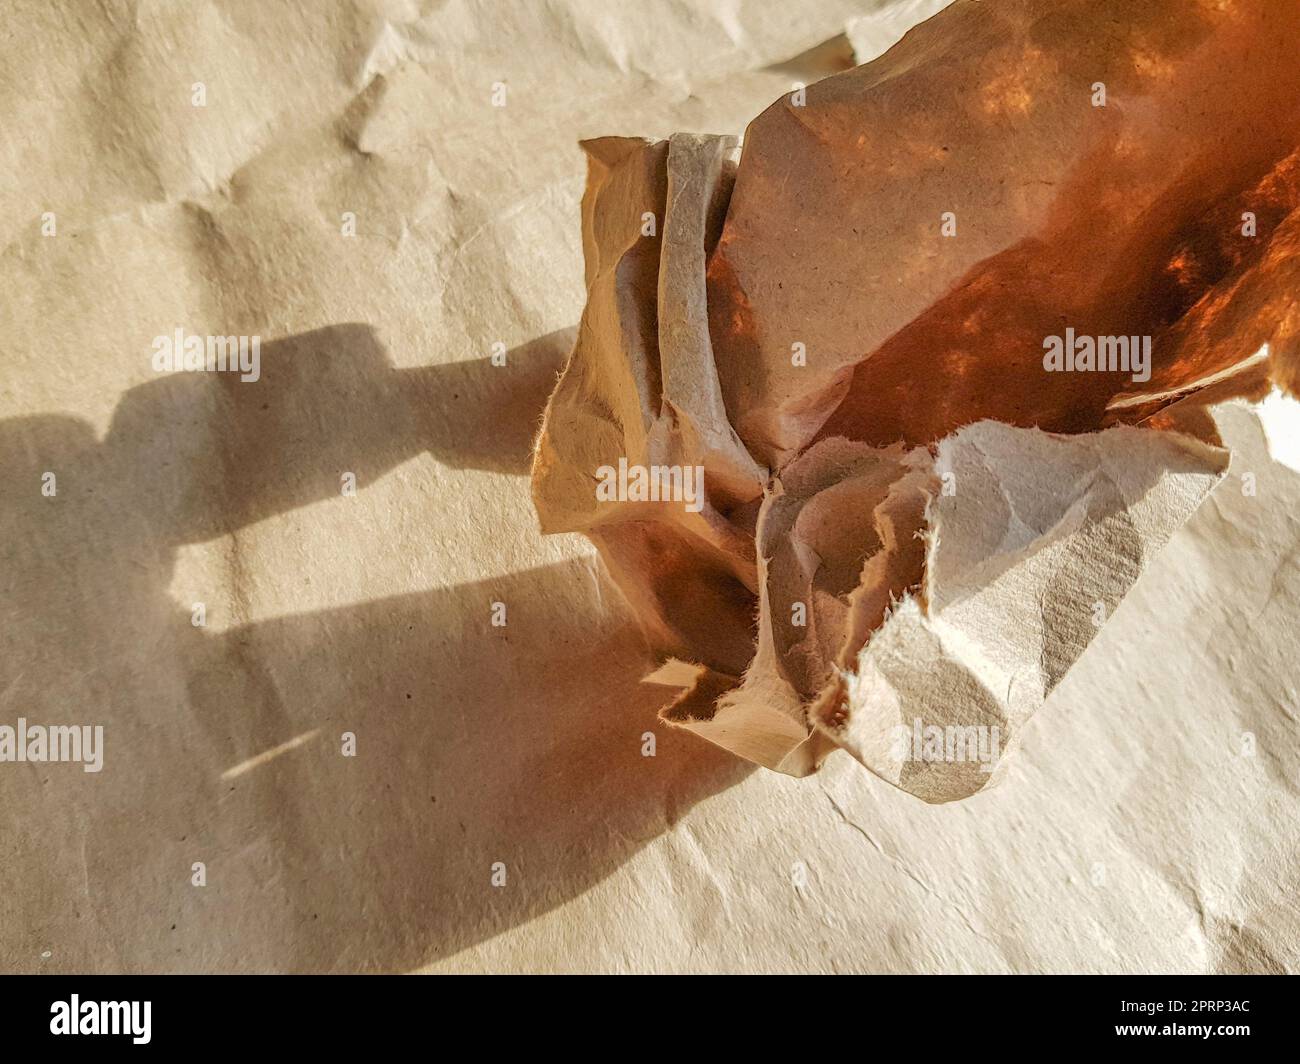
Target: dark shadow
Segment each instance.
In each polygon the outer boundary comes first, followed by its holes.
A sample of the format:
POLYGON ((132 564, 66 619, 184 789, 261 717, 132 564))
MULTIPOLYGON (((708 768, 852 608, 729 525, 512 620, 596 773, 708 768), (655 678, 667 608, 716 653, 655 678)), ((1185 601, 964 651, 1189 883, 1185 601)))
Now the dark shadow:
MULTIPOLYGON (((426 450, 447 465, 526 473, 532 435, 573 335, 569 329, 508 352, 505 368, 488 360, 398 371, 368 328, 345 324, 265 345, 259 383, 216 374, 171 374, 126 392, 102 443, 83 421, 54 415, 0 421, 0 722, 104 724, 105 770, 96 776, 69 764, 2 766, 0 804, 13 847, 0 865, 0 965, 14 971, 403 971, 480 942, 582 893, 673 823, 685 808, 743 778, 748 768, 725 753, 655 722, 658 691, 639 683, 647 654, 595 559, 553 565, 499 578, 217 631, 192 627, 189 607, 169 589, 178 547, 232 535, 224 581, 238 600, 260 575, 244 569, 249 524, 340 492, 341 472, 356 472, 360 492, 389 470, 426 450), (192 862, 207 864, 207 887, 190 885, 192 862), (642 732, 657 733, 657 757, 642 757, 642 732), (491 602, 507 604, 506 627, 491 626, 491 602), (57 473, 57 496, 40 494, 42 472, 57 473), (356 733, 356 757, 341 756, 342 733, 356 733), (492 886, 492 863, 506 864, 506 885, 492 886)), ((305 581, 365 563, 371 550, 428 551, 424 541, 358 545, 354 537, 327 561, 300 560, 305 581)))

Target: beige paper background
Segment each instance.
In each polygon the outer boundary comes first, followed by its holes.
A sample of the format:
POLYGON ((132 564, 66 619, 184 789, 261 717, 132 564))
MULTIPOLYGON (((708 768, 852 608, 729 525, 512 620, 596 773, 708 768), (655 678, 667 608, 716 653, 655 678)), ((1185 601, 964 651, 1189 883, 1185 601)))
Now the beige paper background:
MULTIPOLYGON (((1300 968, 1297 621, 1300 473, 1271 459, 1263 428, 1243 406, 1218 412, 1234 462, 1223 484, 1158 558, 1034 721, 998 787, 952 806, 925 807, 836 754, 817 776, 800 781, 761 771, 654 721, 660 693, 636 682, 648 663, 619 600, 581 536, 540 537, 525 478, 531 435, 582 308, 580 137, 736 132, 779 92, 839 69, 877 3, 725 4, 104 3, 11 2, 0 61, 0 227, 0 720, 105 725, 105 770, 93 776, 72 765, 0 765, 0 967, 8 971, 1232 971, 1300 968), (265 338, 260 383, 152 372, 150 341, 181 326, 191 333, 258 333, 265 338), (358 758, 339 757, 339 734, 357 734, 358 758), (491 601, 507 602, 509 625, 490 627, 491 601), (190 627, 192 602, 207 603, 208 628, 190 627), (342 471, 358 474, 356 498, 339 496, 342 471), (643 731, 657 732, 658 757, 640 757, 643 731), (58 472, 57 499, 39 493, 45 470, 58 472), (191 862, 207 863, 208 886, 190 886, 191 862), (510 868, 505 888, 489 885, 492 861, 510 868), (340 236, 341 212, 357 214, 357 237, 340 236), (510 349, 507 368, 488 363, 494 342, 510 349), (506 108, 489 104, 496 81, 508 83, 506 108), (206 82, 207 107, 190 105, 193 82, 206 82), (41 236, 43 211, 56 213, 57 236, 41 236)), ((1293 404, 1268 407, 1275 451, 1296 438, 1293 404)))

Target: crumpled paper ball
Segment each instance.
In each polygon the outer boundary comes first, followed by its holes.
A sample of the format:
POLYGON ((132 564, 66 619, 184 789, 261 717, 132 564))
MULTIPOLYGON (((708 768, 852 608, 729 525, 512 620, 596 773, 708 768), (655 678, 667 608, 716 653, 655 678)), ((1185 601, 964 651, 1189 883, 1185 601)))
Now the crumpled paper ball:
POLYGON ((951 5, 877 60, 779 99, 750 125, 740 159, 734 137, 680 134, 660 142, 610 136, 584 143, 589 167, 582 217, 587 302, 574 349, 549 402, 535 452, 532 489, 543 532, 582 532, 592 540, 663 665, 647 679, 667 687, 662 717, 767 768, 804 776, 841 747, 884 779, 930 802, 966 797, 996 778, 1026 719, 1041 707, 1153 557, 1225 474, 1228 462, 1204 405, 1232 396, 1259 397, 1272 385, 1294 391, 1300 278, 1300 71, 1284 42, 1300 32, 1300 11, 1168 0, 1147 5, 1013 0, 951 5))

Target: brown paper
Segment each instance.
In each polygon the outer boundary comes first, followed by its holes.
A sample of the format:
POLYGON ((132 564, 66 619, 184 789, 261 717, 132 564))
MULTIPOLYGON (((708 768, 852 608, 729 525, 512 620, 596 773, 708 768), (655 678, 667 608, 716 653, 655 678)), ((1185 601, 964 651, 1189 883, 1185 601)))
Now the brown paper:
POLYGON ((1278 20, 1234 7, 1152 8, 1119 19, 1120 42, 1088 36, 1083 4, 953 4, 878 60, 779 99, 752 123, 733 178, 727 139, 677 136, 667 142, 593 141, 583 214, 588 300, 576 345, 549 406, 537 450, 533 488, 544 531, 586 531, 668 667, 650 680, 679 688, 664 718, 766 767, 804 776, 838 743, 887 780, 932 802, 975 792, 1159 550, 1220 478, 1228 464, 1203 405, 1289 380, 1295 347, 1290 245, 1297 210, 1295 72, 1274 40, 1278 20), (603 499, 591 482, 620 461, 631 467, 703 471, 698 514, 680 500, 603 499), (887 734, 910 728, 996 731, 983 762, 887 750, 887 734), (1278 114, 1264 137, 1250 123, 1263 112, 1278 114), (1228 127, 1228 140, 1209 147, 1209 129, 1228 127))
MULTIPOLYGON (((359 0, 266 3, 14 0, 2 5, 0 243, 0 722, 104 725, 103 769, 0 762, 0 969, 17 972, 1187 972, 1300 970, 1296 620, 1299 616, 1300 405, 1286 396, 1153 416, 1224 440, 1230 472, 1153 560, 1005 757, 998 786, 944 806, 922 803, 840 754, 807 779, 763 770, 655 716, 672 691, 639 682, 654 667, 631 611, 585 534, 541 535, 527 477, 531 443, 584 311, 581 141, 610 134, 736 133, 773 101, 845 68, 852 40, 899 34, 924 6, 871 0, 412 4, 359 0), (181 324, 191 333, 261 333, 261 380, 154 373, 149 341, 181 324), (58 496, 40 494, 44 472, 58 474, 58 496), (206 628, 191 625, 194 602, 207 603, 206 628), (357 756, 341 757, 343 732, 356 735, 357 756), (342 472, 357 474, 356 495, 341 495, 342 472)), ((1015 152, 1033 116, 1011 112, 983 130, 1015 152)), ((1036 37, 1094 33, 1091 14, 1065 14, 1036 37)), ((700 688, 708 706, 743 678, 717 671, 700 688)), ((759 497, 726 516, 754 541, 759 497)), ((1110 26, 1146 5, 1088 5, 1110 26)), ((1245 300, 1218 328, 1256 327, 1245 300)), ((743 616, 758 618, 756 555, 743 616)))

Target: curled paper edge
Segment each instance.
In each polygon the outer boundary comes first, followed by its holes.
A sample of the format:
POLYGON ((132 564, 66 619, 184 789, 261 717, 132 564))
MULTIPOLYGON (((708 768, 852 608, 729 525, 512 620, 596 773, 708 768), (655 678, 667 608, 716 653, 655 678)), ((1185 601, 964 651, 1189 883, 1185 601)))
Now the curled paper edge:
MULTIPOLYGON (((801 699, 772 651, 770 582, 760 579, 761 638, 755 660, 738 685, 702 667, 663 713, 663 719, 771 769, 798 776, 814 771, 830 750, 842 747, 879 777, 931 803, 967 797, 988 785, 1025 724, 1044 703, 1159 550, 1196 509, 1227 470, 1228 451, 1187 435, 1121 426, 1086 435, 1062 436, 985 421, 959 430, 937 446, 924 529, 926 563, 920 584, 901 595, 848 667, 837 667, 815 698, 801 699)), ((759 525, 781 498, 780 484, 766 495, 759 525)), ((654 682, 686 681, 681 668, 657 674, 654 682)), ((803 459, 822 457, 814 447, 803 459)))

